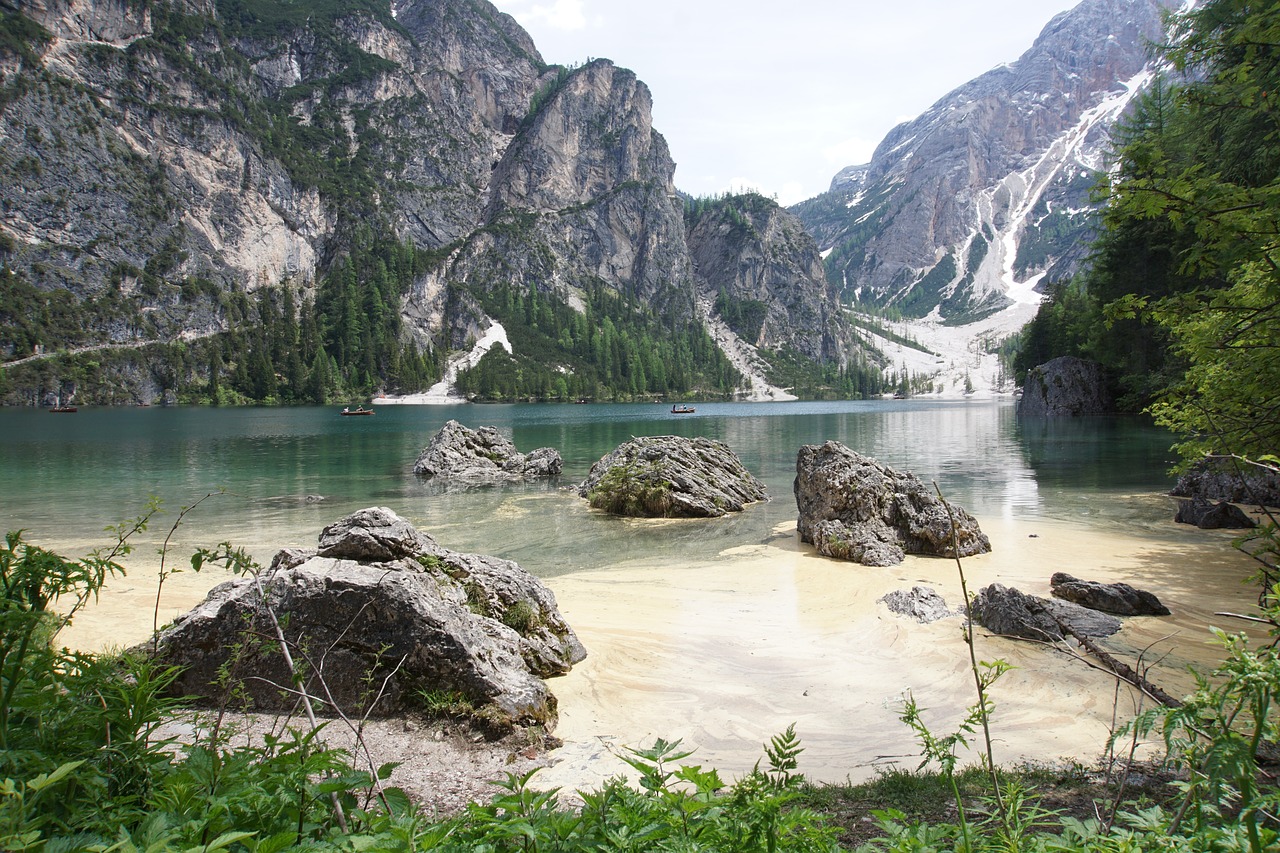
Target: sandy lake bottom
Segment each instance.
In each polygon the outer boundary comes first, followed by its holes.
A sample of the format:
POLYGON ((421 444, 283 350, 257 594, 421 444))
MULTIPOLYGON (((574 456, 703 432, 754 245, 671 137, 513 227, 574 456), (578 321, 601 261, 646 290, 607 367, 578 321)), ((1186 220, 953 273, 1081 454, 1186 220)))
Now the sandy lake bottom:
MULTIPOLYGON (((587 788, 625 768, 614 753, 627 746, 647 746, 660 737, 696 751, 690 760, 732 776, 749 770, 763 755, 762 744, 794 723, 805 748, 800 768, 810 779, 833 782, 865 779, 887 765, 915 768, 920 751, 900 717, 903 696, 910 691, 936 733, 951 732, 975 698, 960 616, 922 625, 893 613, 878 599, 894 589, 931 586, 953 607, 961 606, 960 578, 954 560, 911 557, 895 568, 869 568, 819 557, 797 540, 793 523, 779 525, 764 543, 726 549, 710 560, 681 563, 636 559, 548 579, 563 613, 589 651, 588 659, 550 684, 560 703, 558 734, 565 743, 537 778, 542 787, 587 788)), ((994 581, 1045 597, 1055 570, 1102 582, 1124 581, 1155 592, 1175 615, 1132 619, 1105 646, 1132 663, 1141 654, 1152 663, 1150 679, 1176 696, 1190 690, 1189 664, 1207 671, 1219 657, 1207 629, 1212 623, 1236 632, 1245 624, 1214 612, 1250 612, 1255 600, 1249 559, 1230 548, 1230 534, 1177 528, 1128 534, 1081 524, 981 519, 993 545, 992 553, 963 560, 970 593, 994 581)), ((1061 650, 978 632, 977 650, 980 660, 1004 659, 1015 666, 992 689, 996 762, 1097 760, 1106 745, 1115 714, 1127 719, 1139 700, 1136 692, 1061 650)), ((82 613, 60 639, 72 647, 95 651, 142 642, 151 632, 156 593, 154 576, 139 568, 111 582, 98 603, 82 613)), ((174 574, 165 582, 161 623, 198 603, 208 589, 227 576, 206 572, 174 574)), ((978 744, 963 761, 977 761, 978 744)))

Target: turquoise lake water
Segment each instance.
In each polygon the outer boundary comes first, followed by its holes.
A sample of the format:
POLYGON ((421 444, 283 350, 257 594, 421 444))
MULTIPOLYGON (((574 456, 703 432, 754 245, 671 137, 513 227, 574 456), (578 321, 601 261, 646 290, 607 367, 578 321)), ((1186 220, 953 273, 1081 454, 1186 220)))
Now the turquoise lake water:
POLYGON ((338 408, 83 408, 74 415, 27 409, 0 409, 0 515, 7 530, 24 528, 31 539, 72 551, 106 543, 105 527, 139 514, 153 495, 164 507, 143 543, 161 541, 181 508, 217 491, 186 518, 174 541, 182 546, 232 540, 266 561, 277 547, 312 545, 322 526, 361 506, 388 505, 451 548, 510 557, 543 577, 642 555, 673 558, 711 555, 728 544, 761 542, 796 515, 791 486, 798 447, 831 439, 939 485, 948 498, 978 516, 1079 520, 1101 526, 1142 524, 1153 506, 1148 497, 1168 490, 1171 436, 1140 418, 1095 418, 1019 423, 1011 400, 914 400, 760 404, 701 403, 693 415, 673 415, 663 405, 551 405, 383 406, 374 417, 338 417, 338 408), (591 464, 629 437, 661 434, 710 437, 726 442, 770 489, 770 503, 711 526, 647 527, 585 512, 582 501, 563 488, 584 478, 591 464), (450 491, 412 474, 413 461, 435 432, 449 418, 472 427, 494 425, 525 452, 544 445, 558 449, 565 459, 559 482, 450 491))
MULTIPOLYGON (((1188 664, 1205 668, 1217 658, 1204 640, 1219 611, 1244 612, 1252 602, 1248 560, 1230 549, 1230 534, 1172 524, 1170 436, 1139 417, 1019 422, 1011 400, 916 400, 757 404, 700 403, 693 415, 672 415, 664 405, 382 406, 374 417, 340 418, 340 407, 280 409, 82 409, 76 414, 0 409, 0 520, 39 543, 73 555, 109 543, 103 528, 139 514, 153 495, 165 505, 102 595, 61 638, 76 648, 126 647, 199 602, 226 571, 183 572, 157 588, 159 553, 180 509, 203 499, 171 537, 168 568, 181 567, 194 548, 231 541, 265 564, 280 547, 313 547, 322 527, 363 506, 389 506, 449 549, 505 557, 546 579, 590 655, 555 685, 565 746, 543 784, 575 786, 619 772, 599 744, 683 738, 711 765, 744 772, 760 757, 759 745, 795 721, 805 740, 805 774, 822 781, 864 778, 895 755, 915 766, 915 749, 895 710, 903 688, 916 689, 946 728, 973 699, 956 620, 923 625, 890 614, 878 598, 891 589, 926 583, 955 603, 960 597, 953 561, 911 557, 895 568, 874 569, 811 557, 796 540, 792 483, 797 450, 832 439, 931 483, 976 516, 993 541, 993 553, 965 561, 974 586, 996 581, 1045 596, 1054 570, 1155 589, 1175 616, 1128 622, 1107 646, 1127 661, 1158 648, 1157 682, 1174 692, 1186 687, 1188 664), (633 435, 705 436, 725 441, 767 486, 771 500, 718 520, 629 520, 591 510, 567 487, 583 479, 592 463, 633 435), (552 445, 565 457, 560 482, 470 489, 444 488, 411 473, 417 454, 450 417, 472 427, 495 425, 523 451, 552 445)), ((1000 690, 1001 759, 1097 756, 1109 732, 1114 683, 1056 651, 983 635, 983 655, 1015 663, 1000 690)))

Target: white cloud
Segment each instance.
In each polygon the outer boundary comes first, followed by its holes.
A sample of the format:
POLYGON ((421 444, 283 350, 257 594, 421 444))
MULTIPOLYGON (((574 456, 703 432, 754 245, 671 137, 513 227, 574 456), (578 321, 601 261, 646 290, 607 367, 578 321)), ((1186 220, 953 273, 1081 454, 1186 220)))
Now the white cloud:
POLYGON ((814 193, 807 189, 801 181, 787 181, 777 190, 776 199, 781 206, 787 207, 810 198, 814 193))
POLYGON ((838 169, 853 165, 858 165, 870 162, 877 143, 860 137, 854 136, 822 148, 822 154, 826 162, 838 169))
POLYGON ((747 188, 788 203, 826 191, 833 175, 844 167, 868 162, 876 145, 893 126, 924 111, 940 97, 998 63, 1019 57, 1051 17, 1078 0, 978 0, 972 4, 945 0, 805 0, 779 12, 776 2, 751 0, 493 0, 529 30, 543 58, 550 63, 572 64, 603 56, 632 71, 647 84, 654 98, 654 128, 664 134, 677 165, 676 186, 700 196, 747 188), (726 182, 723 175, 753 176, 726 182), (796 182, 807 189, 793 194, 796 182))
POLYGON ((504 4, 505 9, 530 25, 543 23, 555 30, 570 31, 585 29, 587 23, 582 0, 555 0, 550 4, 536 4, 526 7, 523 2, 508 2, 504 4))

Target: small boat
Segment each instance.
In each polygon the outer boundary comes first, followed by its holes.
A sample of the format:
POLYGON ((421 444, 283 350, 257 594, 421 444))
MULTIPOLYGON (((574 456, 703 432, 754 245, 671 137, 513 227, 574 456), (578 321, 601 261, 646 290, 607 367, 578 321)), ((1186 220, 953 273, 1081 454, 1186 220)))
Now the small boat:
POLYGON ((50 407, 48 411, 52 413, 74 413, 78 411, 78 408, 74 406, 63 406, 59 405, 57 406, 50 407))
POLYGON ((339 414, 342 416, 350 416, 373 415, 376 413, 371 409, 366 409, 362 406, 360 406, 355 409, 344 408, 339 414))
POLYGON ((694 407, 682 405, 673 405, 671 409, 671 414, 690 414, 696 411, 694 407))

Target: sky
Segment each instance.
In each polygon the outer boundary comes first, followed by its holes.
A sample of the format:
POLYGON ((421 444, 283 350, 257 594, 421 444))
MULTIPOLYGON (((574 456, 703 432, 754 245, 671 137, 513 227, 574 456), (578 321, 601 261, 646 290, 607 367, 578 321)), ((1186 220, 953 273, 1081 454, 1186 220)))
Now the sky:
POLYGON ((653 93, 654 127, 665 136, 677 165, 674 182, 680 190, 699 196, 751 189, 789 205, 826 191, 833 176, 843 167, 868 162, 875 147, 891 128, 920 114, 954 88, 1003 63, 1015 61, 1055 15, 1076 5, 1075 0, 666 0, 492 0, 499 9, 512 15, 530 34, 546 62, 567 65, 603 57, 634 71, 653 93))

